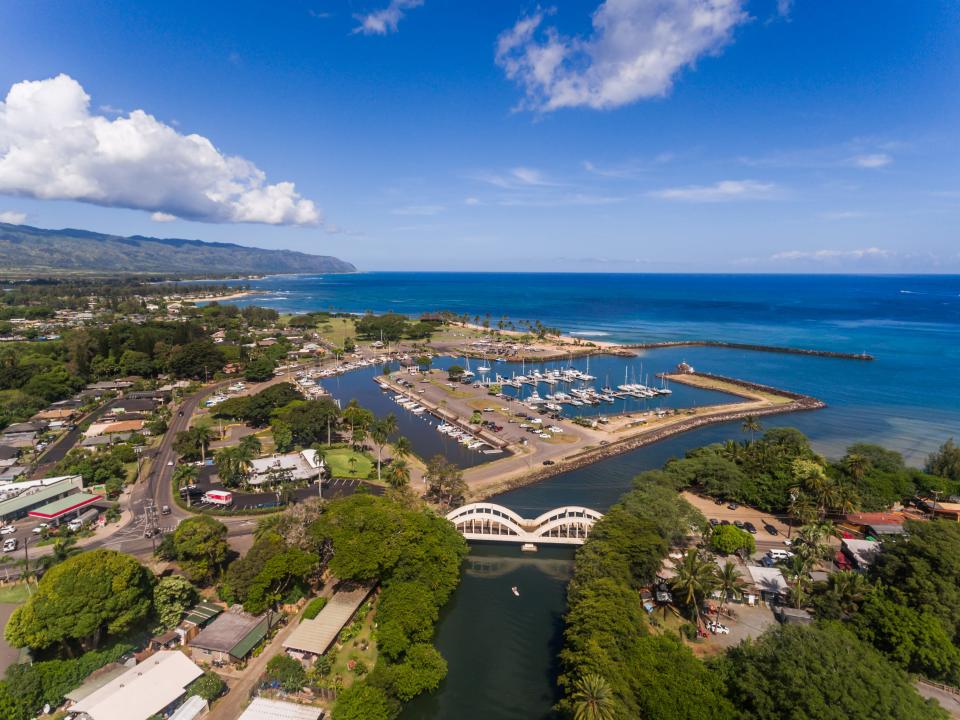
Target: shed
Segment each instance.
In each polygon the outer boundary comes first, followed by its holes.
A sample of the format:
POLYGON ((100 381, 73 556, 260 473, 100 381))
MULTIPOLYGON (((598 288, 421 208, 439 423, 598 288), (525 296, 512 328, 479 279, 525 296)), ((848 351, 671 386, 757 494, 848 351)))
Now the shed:
POLYGON ((780 606, 776 608, 774 612, 778 620, 783 624, 809 624, 813 622, 813 618, 809 612, 805 610, 780 606))
POLYGON ((842 542, 842 549, 844 553, 851 561, 856 569, 864 570, 870 566, 880 551, 880 543, 876 541, 851 539, 844 539, 842 542))
POLYGON ((293 656, 302 659, 319 656, 325 653, 336 639, 340 632, 353 616, 372 591, 373 585, 369 584, 353 589, 336 592, 315 619, 304 619, 283 643, 284 649, 293 656))
POLYGON ((194 720, 202 715, 208 710, 209 706, 208 701, 197 695, 191 695, 173 713, 168 720, 194 720))

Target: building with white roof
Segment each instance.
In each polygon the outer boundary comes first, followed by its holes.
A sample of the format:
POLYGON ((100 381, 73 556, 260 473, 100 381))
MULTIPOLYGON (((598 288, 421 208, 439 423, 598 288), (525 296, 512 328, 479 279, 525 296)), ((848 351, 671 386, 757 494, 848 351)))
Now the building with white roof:
POLYGON ((146 720, 152 716, 170 709, 185 694, 187 686, 203 674, 202 670, 181 651, 160 651, 117 677, 79 701, 71 710, 84 720, 146 720))
POLYGON ((325 463, 314 449, 306 449, 296 453, 290 453, 254 459, 250 463, 251 469, 248 481, 252 486, 272 481, 274 475, 281 473, 289 474, 291 480, 313 480, 320 476, 325 468, 325 463))
POLYGON ((318 720, 323 717, 323 710, 317 707, 258 697, 254 699, 237 720, 318 720))

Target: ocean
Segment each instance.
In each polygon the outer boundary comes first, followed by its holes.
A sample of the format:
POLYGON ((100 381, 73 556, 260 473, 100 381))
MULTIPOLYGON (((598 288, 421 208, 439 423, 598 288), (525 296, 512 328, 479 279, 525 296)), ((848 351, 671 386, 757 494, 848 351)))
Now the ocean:
POLYGON ((744 378, 816 396, 829 404, 822 412, 792 416, 789 422, 810 435, 820 453, 837 457, 851 442, 876 441, 899 451, 912 463, 920 466, 928 454, 951 435, 960 435, 960 276, 852 276, 479 273, 397 273, 375 272, 346 275, 271 276, 248 283, 258 293, 237 303, 262 305, 286 312, 322 310, 418 313, 443 310, 497 322, 537 321, 583 338, 623 342, 696 339, 717 340, 873 354, 876 361, 866 362, 710 348, 677 348, 647 351, 640 360, 660 371, 684 359, 700 370, 744 378))
MULTIPOLYGON (((960 437, 960 276, 840 276, 365 273, 357 275, 270 277, 250 283, 260 294, 241 301, 289 312, 324 310, 418 313, 444 309, 497 323, 505 314, 510 322, 536 321, 582 337, 624 342, 702 339, 873 354, 872 362, 712 348, 672 348, 647 351, 628 365, 659 373, 685 361, 702 370, 760 382, 819 397, 829 405, 825 410, 764 418, 764 425, 791 425, 807 433, 820 453, 837 458, 851 442, 876 442, 901 452, 910 463, 921 466, 929 453, 951 436, 960 437)), ((517 547, 475 545, 465 563, 461 585, 442 612, 435 642, 450 665, 448 675, 437 691, 417 698, 404 709, 402 720, 459 718, 463 720, 554 720, 556 657, 562 642, 566 583, 572 570, 573 550, 543 547, 539 553, 522 553, 517 547), (509 590, 519 586, 520 598, 509 590)), ((580 504, 604 511, 629 487, 633 476, 705 444, 744 437, 737 422, 703 428, 491 498, 527 517, 564 504, 580 504)), ((359 377, 330 388, 335 394, 369 396, 368 377, 359 377)), ((621 359, 601 358, 591 361, 591 373, 623 372, 621 359)))

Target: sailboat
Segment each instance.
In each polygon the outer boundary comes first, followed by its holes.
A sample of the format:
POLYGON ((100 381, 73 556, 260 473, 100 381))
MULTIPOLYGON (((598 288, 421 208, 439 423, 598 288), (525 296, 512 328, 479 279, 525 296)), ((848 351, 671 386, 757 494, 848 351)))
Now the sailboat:
POLYGON ((466 368, 462 376, 466 380, 471 380, 475 375, 470 368, 469 357, 465 357, 465 362, 466 368))
POLYGON ((519 597, 520 594, 517 586, 512 586, 511 590, 514 595, 518 597, 519 597))
POLYGON ((486 365, 485 354, 483 357, 483 364, 477 368, 477 372, 481 374, 485 374, 490 372, 491 368, 486 365))

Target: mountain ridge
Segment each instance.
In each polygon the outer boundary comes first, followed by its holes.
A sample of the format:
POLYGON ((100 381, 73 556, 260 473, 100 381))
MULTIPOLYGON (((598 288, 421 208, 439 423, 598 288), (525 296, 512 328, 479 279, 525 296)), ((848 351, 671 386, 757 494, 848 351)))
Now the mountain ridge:
POLYGON ((238 273, 256 274, 317 273, 348 273, 357 271, 353 264, 332 256, 317 255, 282 249, 265 249, 224 242, 210 242, 197 239, 151 237, 142 235, 122 236, 74 228, 50 229, 31 226, 0 223, 0 272, 111 272, 134 273, 181 273, 198 275, 238 273))

